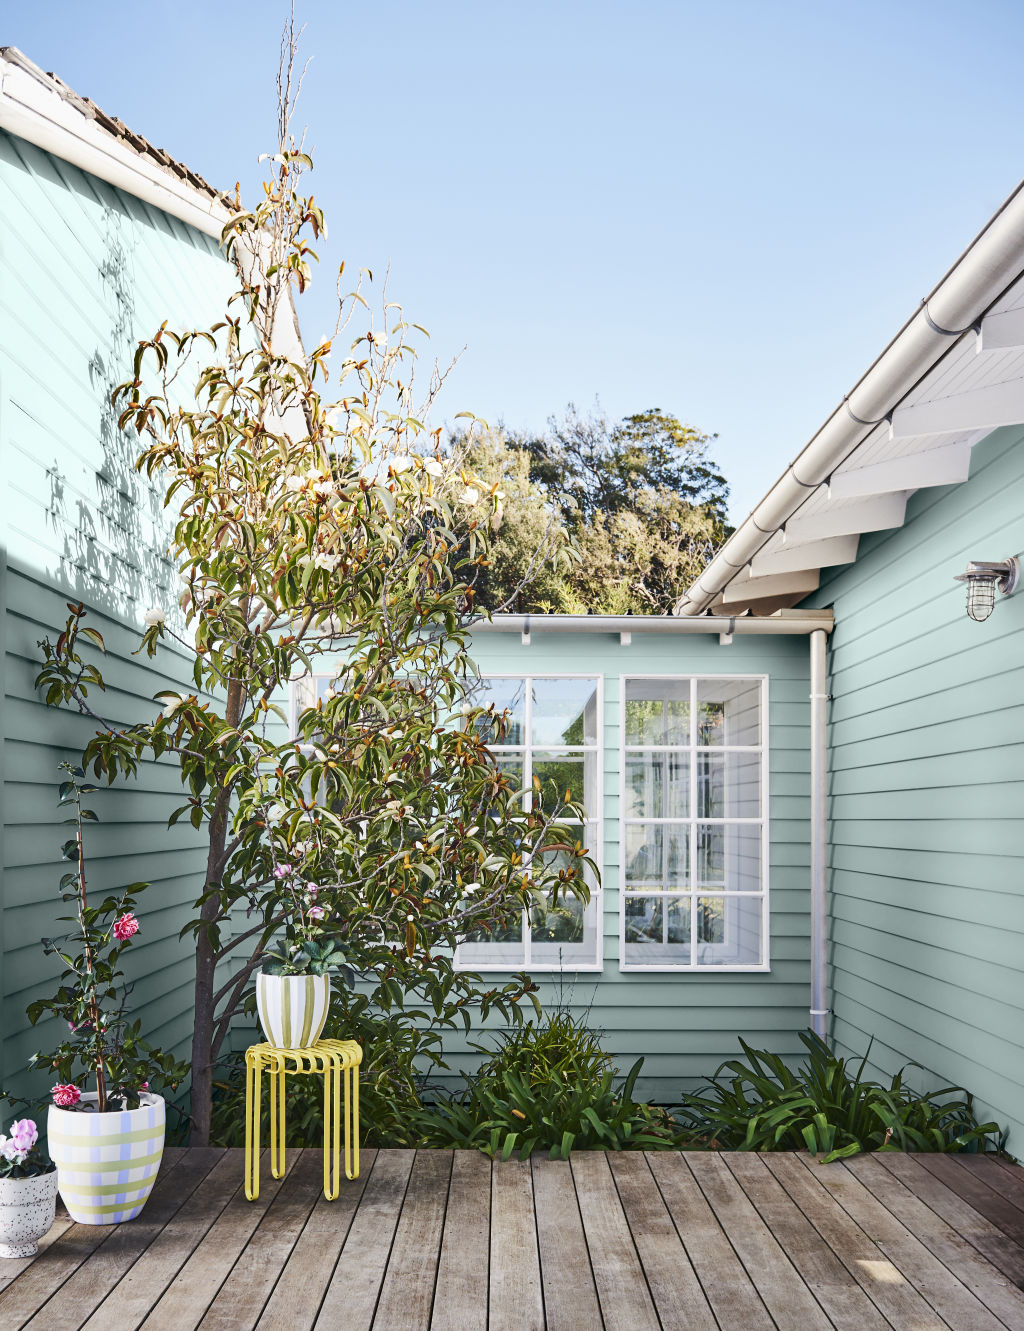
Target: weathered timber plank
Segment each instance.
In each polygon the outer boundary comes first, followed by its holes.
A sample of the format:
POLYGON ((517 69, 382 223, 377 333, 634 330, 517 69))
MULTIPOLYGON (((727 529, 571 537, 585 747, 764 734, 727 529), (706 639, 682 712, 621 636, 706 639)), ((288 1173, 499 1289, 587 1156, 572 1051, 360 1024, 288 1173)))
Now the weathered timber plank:
POLYGON ((967 1240, 1018 1287, 1024 1285, 1024 1249, 943 1182, 930 1173, 914 1156, 901 1153, 879 1152, 876 1157, 883 1166, 903 1182, 912 1193, 923 1201, 958 1233, 967 1240))
POLYGON ((644 1155, 639 1152, 612 1152, 608 1159, 619 1197, 663 1331, 717 1331, 717 1322, 673 1222, 644 1155))
POLYGON ((1024 1212, 1024 1169, 1017 1165, 1013 1165, 992 1154, 972 1153, 965 1153, 954 1156, 956 1162, 978 1177, 1018 1209, 1024 1212))
POLYGON ((132 1331, 139 1326, 221 1213, 238 1187, 243 1168, 243 1150, 236 1148, 225 1151, 201 1184, 113 1288, 84 1325, 87 1331, 132 1331))
POLYGON ((259 1331, 306 1331, 313 1326, 336 1263, 343 1247, 377 1153, 371 1149, 361 1151, 361 1175, 355 1180, 342 1179, 338 1199, 330 1203, 321 1192, 297 1242, 291 1252, 258 1323, 259 1331))
POLYGON ((883 1160, 888 1153, 855 1157, 847 1162, 847 1167, 951 1272, 995 1316, 1008 1325, 1016 1323, 1024 1327, 1024 1294, 973 1246, 971 1240, 932 1208, 927 1200, 917 1195, 917 1183, 930 1177, 911 1157, 893 1154, 891 1162, 883 1160))
POLYGON ((959 1166, 953 1157, 944 1154, 920 1153, 919 1161, 922 1166, 944 1183, 1017 1243, 1024 1246, 1024 1214, 980 1178, 959 1166))
POLYGON ((792 1264, 744 1194, 718 1152, 688 1152, 685 1159, 712 1210, 721 1224, 773 1318, 779 1326, 801 1327, 801 1331, 829 1331, 829 1321, 816 1300, 796 1273, 792 1264))
POLYGON ((781 1247, 837 1331, 886 1331, 888 1323, 793 1200, 785 1191, 765 1164, 763 1156, 748 1152, 723 1152, 720 1157, 732 1174, 743 1193, 781 1247))
POLYGON ((658 1319, 614 1181, 606 1152, 586 1151, 573 1154, 570 1163, 603 1319, 607 1331, 658 1331, 658 1319))
POLYGON ((365 1185, 362 1197, 314 1325, 322 1331, 334 1331, 342 1326, 347 1331, 369 1331, 415 1157, 414 1150, 379 1150, 365 1185))
POLYGON ((452 1152, 443 1150, 423 1150, 416 1154, 381 1289, 373 1325, 383 1331, 400 1328, 404 1331, 429 1331, 440 1249, 452 1167, 452 1152))
MULTIPOLYGON (((0 1326, 6 1328, 20 1326, 57 1290, 61 1287, 97 1247, 115 1230, 116 1226, 90 1226, 71 1223, 62 1232, 58 1241, 42 1248, 35 1258, 25 1259, 27 1265, 18 1272, 17 1279, 0 1292, 0 1326)), ((184 1148, 166 1148, 161 1165, 161 1177, 178 1163, 184 1154, 184 1148)))
POLYGON ((321 1148, 304 1148, 216 1295, 200 1324, 206 1331, 252 1331, 296 1242, 322 1190, 323 1158, 321 1148))
POLYGON ((454 1154, 431 1319, 431 1331, 487 1331, 491 1188, 491 1161, 478 1151, 456 1150, 454 1154))
POLYGON ((544 1314, 539 1257, 537 1245, 530 1165, 528 1161, 511 1160, 506 1162, 495 1161, 492 1166, 489 1304, 489 1331, 544 1331, 544 1314))
POLYGON ((775 1324, 717 1219, 708 1204, 683 1156, 674 1152, 654 1152, 647 1155, 648 1163, 677 1231, 722 1331, 769 1331, 775 1324))
MULTIPOLYGON (((268 1152, 264 1151, 261 1163, 264 1167, 258 1199, 250 1203, 244 1196, 242 1169, 239 1169, 236 1190, 227 1205, 155 1305, 142 1325, 142 1331, 194 1331, 284 1183, 269 1176, 268 1152)), ((300 1159, 299 1150, 288 1150, 285 1159, 285 1179, 300 1159)))
POLYGON ((187 1151, 166 1173, 161 1173, 141 1214, 133 1221, 116 1225, 82 1265, 67 1279, 42 1308, 25 1326, 33 1331, 48 1331, 57 1326, 80 1326, 162 1230, 166 1224, 202 1183, 223 1154, 223 1148, 196 1148, 187 1151))
POLYGON ((31 1266, 73 1223, 58 1199, 57 1210, 54 1223, 47 1235, 38 1241, 38 1251, 34 1256, 20 1259, 5 1259, 0 1270, 0 1292, 31 1266))
POLYGON ((945 1331, 945 1325, 921 1295, 823 1185, 805 1167, 794 1152, 765 1153, 764 1164, 835 1253, 851 1275, 895 1329, 913 1328, 917 1331, 945 1331))
POLYGON ((532 1159, 531 1165, 545 1316, 547 1331, 599 1331, 603 1324, 570 1163, 539 1156, 532 1159))
POLYGON ((884 1251, 887 1257, 932 1306, 939 1318, 955 1331, 996 1331, 1000 1324, 966 1287, 878 1200, 842 1162, 825 1165, 818 1164, 811 1157, 800 1154, 796 1157, 808 1172, 813 1174, 848 1213, 884 1251))

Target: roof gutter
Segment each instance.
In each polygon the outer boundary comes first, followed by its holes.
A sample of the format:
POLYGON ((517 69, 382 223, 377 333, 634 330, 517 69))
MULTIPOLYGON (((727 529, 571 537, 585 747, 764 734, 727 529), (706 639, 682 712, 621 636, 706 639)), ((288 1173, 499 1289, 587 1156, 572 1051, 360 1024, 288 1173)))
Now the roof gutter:
POLYGON ((923 302, 750 515, 744 521, 676 605, 675 615, 699 615, 816 489, 891 412, 961 335, 969 332, 1024 268, 1024 186, 1022 182, 923 302))
POLYGON ((674 615, 649 616, 625 615, 514 614, 496 614, 489 620, 481 620, 470 627, 470 633, 520 633, 526 637, 535 632, 610 633, 641 633, 681 635, 696 634, 808 635, 816 631, 832 632, 833 616, 830 610, 791 610, 764 617, 719 615, 684 616, 674 615))
POLYGON ((219 241, 230 214, 224 205, 190 185, 165 167, 133 150, 100 127, 83 103, 59 92, 45 73, 18 51, 8 47, 0 62, 0 128, 181 220, 219 241))

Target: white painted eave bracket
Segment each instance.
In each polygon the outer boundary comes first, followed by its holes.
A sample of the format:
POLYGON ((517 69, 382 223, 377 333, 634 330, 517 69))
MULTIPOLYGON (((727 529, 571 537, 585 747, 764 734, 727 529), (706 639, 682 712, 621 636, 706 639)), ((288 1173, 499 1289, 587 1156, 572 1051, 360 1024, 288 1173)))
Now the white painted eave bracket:
POLYGON ((788 542, 771 550, 756 555, 750 564, 751 576, 758 577, 851 563, 856 559, 859 537, 856 533, 822 540, 799 543, 788 542))
POLYGON ((891 439, 933 434, 950 434, 983 429, 990 430, 1003 426, 1024 423, 1024 380, 1014 379, 1005 382, 969 390, 954 396, 930 402, 897 408, 893 413, 890 434, 891 439))
POLYGON ((820 569, 813 569, 762 577, 737 577, 723 591, 721 601, 726 606, 797 594, 807 594, 817 589, 820 581, 820 569))
POLYGON ((1014 309, 988 315, 982 321, 976 343, 977 353, 1009 348, 1024 347, 1024 306, 1014 309))
POLYGON ((784 529, 784 541, 786 545, 840 536, 901 527, 905 519, 907 492, 898 492, 846 504, 840 507, 829 507, 804 517, 797 515, 787 522, 784 529))
POLYGON ((928 450, 834 473, 829 483, 828 492, 830 500, 845 500, 964 482, 968 479, 971 459, 971 444, 965 440, 928 450))

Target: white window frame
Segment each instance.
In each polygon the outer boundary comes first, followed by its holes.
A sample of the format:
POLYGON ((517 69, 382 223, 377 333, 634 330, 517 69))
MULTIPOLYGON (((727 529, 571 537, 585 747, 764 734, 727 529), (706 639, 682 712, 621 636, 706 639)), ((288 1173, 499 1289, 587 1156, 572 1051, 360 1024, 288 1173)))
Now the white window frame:
MULTIPOLYGON (((647 674, 623 672, 620 678, 620 738, 619 971, 629 973, 698 973, 705 974, 762 973, 770 971, 770 904, 769 695, 769 675, 754 673, 727 674, 692 672, 676 674, 647 674), (758 963, 670 962, 644 964, 626 961, 626 900, 635 897, 690 897, 692 912, 700 895, 722 895, 711 891, 700 893, 692 879, 686 891, 649 891, 626 886, 626 829, 629 824, 689 825, 691 840, 689 852, 691 868, 694 860, 693 843, 698 822, 761 826, 761 892, 727 893, 732 899, 761 897, 762 960, 758 963), (728 750, 753 752, 760 747, 760 818, 696 818, 696 804, 691 802, 691 818, 684 820, 661 818, 638 819, 625 817, 626 760, 629 752, 688 752, 690 759, 691 801, 696 802, 697 719, 696 692, 698 680, 760 683, 760 746, 728 746, 728 750), (690 681, 690 744, 686 746, 658 746, 626 745, 626 683, 633 680, 671 684, 690 681)), ((696 955, 696 937, 691 914, 691 957, 696 955)))
POLYGON ((454 959, 455 970, 483 973, 601 973, 604 965, 603 855, 604 845, 604 672, 564 672, 539 670, 523 672, 511 669, 481 672, 480 679, 514 679, 527 683, 536 680, 594 680, 596 687, 596 745, 545 745, 533 743, 531 733, 532 709, 532 689, 526 686, 524 700, 524 743, 517 745, 487 745, 496 757, 523 755, 523 779, 527 809, 532 799, 532 762, 534 750, 545 753, 595 755, 594 811, 581 826, 582 838, 598 871, 598 882, 591 887, 590 909, 594 911, 596 938, 595 958, 588 962, 536 962, 531 957, 531 932, 528 926, 528 907, 523 910, 524 953, 522 963, 461 962, 458 947, 454 959))

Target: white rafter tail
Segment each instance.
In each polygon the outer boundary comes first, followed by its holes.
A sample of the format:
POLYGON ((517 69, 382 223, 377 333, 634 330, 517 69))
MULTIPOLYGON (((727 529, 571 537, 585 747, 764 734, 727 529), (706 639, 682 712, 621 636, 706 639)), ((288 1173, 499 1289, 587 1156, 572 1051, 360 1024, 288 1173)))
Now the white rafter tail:
POLYGON ((933 434, 948 434, 983 429, 990 430, 1003 426, 1024 423, 1024 380, 1014 379, 1009 381, 969 390, 954 396, 931 402, 896 408, 893 412, 890 437, 894 439, 933 434))
POLYGON ((819 569, 830 566, 852 563, 856 558, 859 538, 856 533, 797 544, 786 543, 754 556, 750 566, 751 577, 767 576, 809 569, 819 569))
POLYGON ((835 472, 830 479, 828 490, 830 500, 843 500, 964 482, 970 476, 971 442, 959 441, 925 451, 888 459, 882 462, 835 472))
POLYGON ((802 596, 817 589, 820 581, 820 569, 813 569, 762 577, 751 577, 731 582, 721 594, 721 603, 726 606, 773 599, 798 594, 802 596))
POLYGON ((1024 347, 1024 306, 1014 309, 988 315, 982 320, 976 347, 977 353, 1007 348, 1024 347))
POLYGON ((904 491, 847 503, 842 506, 831 506, 804 517, 796 516, 788 521, 784 529, 784 542, 788 545, 842 535, 858 534, 903 526, 908 493, 904 491))

